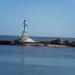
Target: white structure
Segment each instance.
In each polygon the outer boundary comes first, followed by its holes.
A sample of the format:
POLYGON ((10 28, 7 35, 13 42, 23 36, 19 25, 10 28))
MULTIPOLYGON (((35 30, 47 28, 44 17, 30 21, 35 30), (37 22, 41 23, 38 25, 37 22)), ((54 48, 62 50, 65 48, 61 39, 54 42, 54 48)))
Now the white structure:
POLYGON ((24 22, 26 22, 25 19, 23 23, 24 25, 24 32, 23 30, 22 35, 20 41, 21 42, 34 42, 34 40, 32 40, 29 36, 28 38, 28 33, 26 29, 27 28, 27 24, 24 22))

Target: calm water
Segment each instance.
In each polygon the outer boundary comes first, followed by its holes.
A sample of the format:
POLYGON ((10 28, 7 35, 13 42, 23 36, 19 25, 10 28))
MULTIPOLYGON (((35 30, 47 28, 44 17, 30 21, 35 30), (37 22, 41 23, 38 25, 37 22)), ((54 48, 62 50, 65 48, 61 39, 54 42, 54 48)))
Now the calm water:
POLYGON ((46 47, 42 46, 36 47, 37 46, 31 47, 18 46, 6 45, 0 45, 0 75, 75 75, 75 48, 62 48, 50 47, 46 47))

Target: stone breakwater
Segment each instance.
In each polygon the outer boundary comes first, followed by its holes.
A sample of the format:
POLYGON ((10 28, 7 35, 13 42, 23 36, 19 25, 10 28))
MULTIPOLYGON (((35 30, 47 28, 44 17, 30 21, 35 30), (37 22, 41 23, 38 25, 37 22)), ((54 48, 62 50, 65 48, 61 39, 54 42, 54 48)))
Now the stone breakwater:
POLYGON ((42 41, 28 42, 21 42, 18 40, 0 40, 0 45, 15 45, 28 46, 42 46, 55 47, 75 47, 75 41, 62 40, 58 38, 56 40, 46 41, 42 41))

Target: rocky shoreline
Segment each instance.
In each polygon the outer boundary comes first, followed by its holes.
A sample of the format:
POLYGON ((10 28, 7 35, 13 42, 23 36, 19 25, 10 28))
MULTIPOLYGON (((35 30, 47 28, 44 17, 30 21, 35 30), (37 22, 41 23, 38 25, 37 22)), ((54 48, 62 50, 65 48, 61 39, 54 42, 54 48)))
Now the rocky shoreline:
POLYGON ((18 40, 0 40, 0 45, 15 45, 28 46, 42 46, 55 47, 75 47, 75 41, 61 40, 63 39, 57 38, 56 40, 46 41, 42 41, 28 42, 21 42, 18 40))

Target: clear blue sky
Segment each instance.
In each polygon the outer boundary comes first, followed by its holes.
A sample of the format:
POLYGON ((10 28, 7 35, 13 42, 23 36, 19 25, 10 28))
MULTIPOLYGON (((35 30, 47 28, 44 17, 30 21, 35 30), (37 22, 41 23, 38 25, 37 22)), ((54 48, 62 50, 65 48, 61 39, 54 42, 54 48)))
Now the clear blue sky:
POLYGON ((23 24, 22 24, 24 19, 26 19, 27 20, 28 28, 29 35, 36 36, 42 36, 57 37, 71 37, 75 38, 75 0, 0 0, 0 35, 17 35, 21 36, 21 33, 23 29, 23 24))

